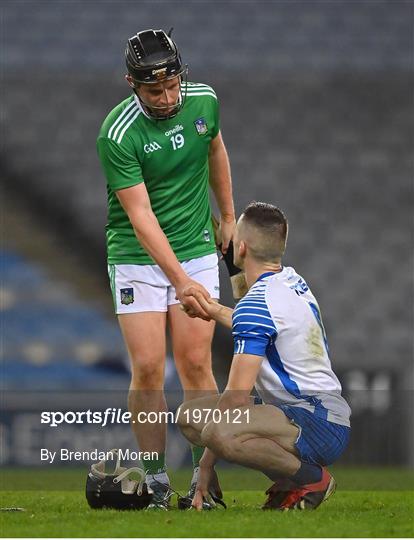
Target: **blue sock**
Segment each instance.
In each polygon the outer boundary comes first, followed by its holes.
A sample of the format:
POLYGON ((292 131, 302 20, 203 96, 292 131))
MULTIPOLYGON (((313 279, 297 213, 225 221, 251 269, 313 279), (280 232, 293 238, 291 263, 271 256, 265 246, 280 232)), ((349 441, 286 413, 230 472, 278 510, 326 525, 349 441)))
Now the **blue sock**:
POLYGON ((319 465, 302 462, 300 467, 297 472, 293 475, 289 477, 290 480, 299 485, 312 484, 320 481, 322 477, 322 469, 319 465))

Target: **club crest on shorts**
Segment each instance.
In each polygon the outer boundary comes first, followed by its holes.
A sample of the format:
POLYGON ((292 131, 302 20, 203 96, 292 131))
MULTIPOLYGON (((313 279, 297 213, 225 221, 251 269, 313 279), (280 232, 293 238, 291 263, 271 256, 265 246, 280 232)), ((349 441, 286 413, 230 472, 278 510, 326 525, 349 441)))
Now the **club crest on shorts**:
POLYGON ((133 288, 123 288, 125 289, 120 289, 121 297, 121 304, 128 305, 134 302, 134 293, 133 288))
POLYGON ((204 118, 202 117, 193 122, 199 135, 203 135, 208 132, 208 127, 206 122, 204 118))

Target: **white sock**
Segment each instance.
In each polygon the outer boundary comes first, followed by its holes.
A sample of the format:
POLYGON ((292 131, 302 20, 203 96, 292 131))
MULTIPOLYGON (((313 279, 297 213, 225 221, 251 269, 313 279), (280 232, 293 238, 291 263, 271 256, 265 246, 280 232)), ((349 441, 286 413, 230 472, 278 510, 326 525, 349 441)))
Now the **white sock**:
POLYGON ((166 472, 161 472, 163 473, 150 474, 146 474, 146 479, 145 481, 147 485, 151 487, 152 484, 156 484, 159 483, 164 484, 169 486, 170 485, 170 481, 168 476, 166 472))
POLYGON ((194 469, 192 478, 191 483, 192 484, 197 482, 199 473, 199 467, 195 467, 194 469))

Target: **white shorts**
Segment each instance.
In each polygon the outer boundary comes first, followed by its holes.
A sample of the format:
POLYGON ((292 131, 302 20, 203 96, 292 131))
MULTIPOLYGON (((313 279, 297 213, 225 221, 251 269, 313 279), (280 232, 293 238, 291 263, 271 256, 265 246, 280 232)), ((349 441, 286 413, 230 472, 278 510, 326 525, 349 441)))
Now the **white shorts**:
MULTIPOLYGON (((108 270, 115 308, 117 314, 144 312, 166 312, 169 306, 180 302, 175 298, 175 290, 164 273, 158 265, 109 264, 108 270)), ((216 253, 182 262, 181 266, 190 278, 203 285, 213 298, 218 299, 220 290, 219 284, 218 261, 216 253)))

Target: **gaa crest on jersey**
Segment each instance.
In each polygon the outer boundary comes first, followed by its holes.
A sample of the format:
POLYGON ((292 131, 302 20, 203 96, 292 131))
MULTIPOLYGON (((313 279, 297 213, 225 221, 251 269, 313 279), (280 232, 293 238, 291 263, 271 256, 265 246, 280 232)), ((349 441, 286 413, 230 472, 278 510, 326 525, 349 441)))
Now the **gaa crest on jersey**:
POLYGON ((200 135, 204 135, 208 131, 208 127, 206 122, 204 118, 202 117, 198 119, 194 122, 194 124, 198 134, 200 135))
POLYGON ((122 288, 124 289, 120 289, 121 299, 121 304, 128 305, 134 302, 134 295, 133 288, 122 288))

